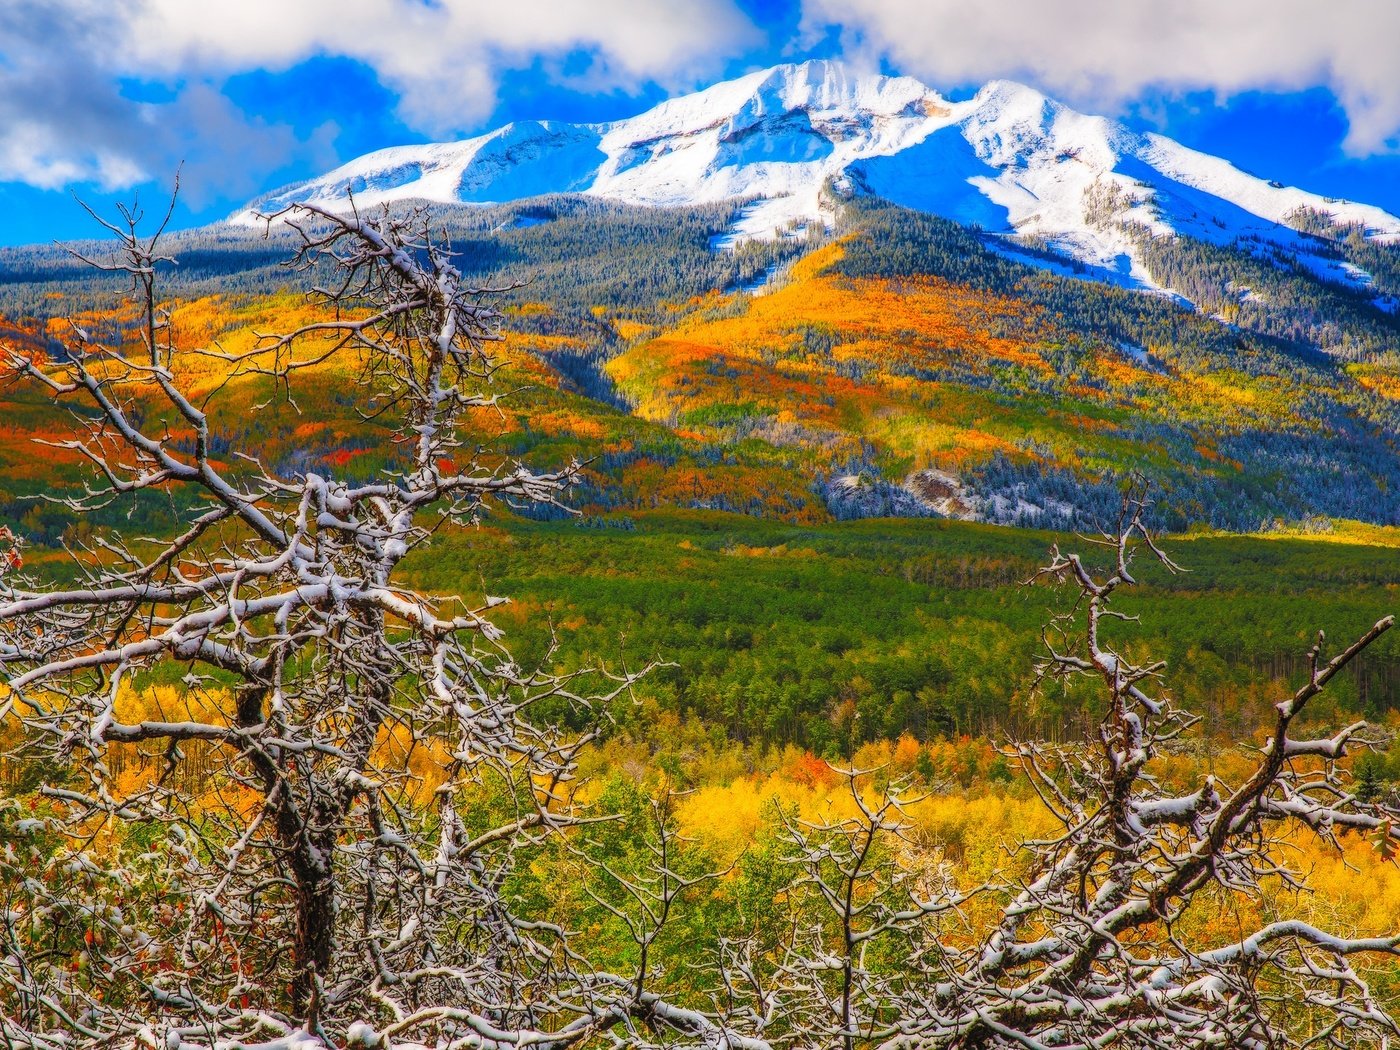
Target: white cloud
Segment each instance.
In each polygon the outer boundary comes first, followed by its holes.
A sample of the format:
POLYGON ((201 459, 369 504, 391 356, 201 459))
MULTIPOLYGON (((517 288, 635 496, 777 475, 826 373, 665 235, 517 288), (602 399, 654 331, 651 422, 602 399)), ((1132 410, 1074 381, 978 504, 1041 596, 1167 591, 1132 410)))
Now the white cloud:
POLYGON ((848 51, 867 49, 887 58, 901 71, 939 85, 1004 77, 1025 79, 1080 106, 1118 107, 1151 88, 1172 91, 1211 90, 1226 95, 1253 89, 1289 91, 1322 85, 1333 91, 1351 122, 1345 148, 1356 155, 1400 151, 1400 62, 1395 61, 1400 35, 1400 2, 1393 0, 996 0, 803 0, 804 28, 811 33, 839 25, 848 51))
MULTIPOLYGON (((557 80, 593 91, 636 90, 649 81, 679 90, 717 73, 724 58, 760 41, 758 31, 730 0, 268 0, 0 0, 0 179, 50 188, 86 181, 114 190, 151 178, 167 179, 177 163, 185 161, 186 199, 253 192, 267 172, 298 157, 329 163, 326 130, 301 143, 290 129, 243 114, 217 90, 223 79, 243 71, 285 69, 314 56, 340 56, 364 62, 399 96, 402 120, 427 134, 448 135, 471 128, 491 113, 502 74, 538 62, 557 80), (155 102, 132 101, 120 90, 123 79, 170 85, 169 98, 155 102)), ((326 83, 327 99, 334 100, 335 84, 326 83)))
POLYGON ((190 68, 225 70, 286 67, 318 53, 365 61, 401 98, 401 117, 428 133, 445 134, 472 127, 495 107, 495 87, 503 70, 527 66, 538 57, 556 61, 581 52, 592 59, 586 83, 597 90, 634 89, 649 81, 679 88, 717 70, 725 57, 757 40, 757 31, 730 0, 492 0, 294 0, 234 0, 218 3, 191 3, 187 0, 146 0, 132 26, 129 45, 138 62, 169 74, 190 68))
POLYGON ((185 161, 186 198, 194 207, 222 194, 252 193, 262 183, 252 169, 274 170, 303 148, 290 129, 246 116, 205 80, 195 77, 177 86, 165 101, 154 103, 123 97, 118 77, 138 72, 124 47, 134 5, 131 0, 46 2, 42 0, 6 0, 0 4, 0 181, 18 181, 49 190, 86 182, 110 192, 153 179, 169 181, 178 165, 185 161))

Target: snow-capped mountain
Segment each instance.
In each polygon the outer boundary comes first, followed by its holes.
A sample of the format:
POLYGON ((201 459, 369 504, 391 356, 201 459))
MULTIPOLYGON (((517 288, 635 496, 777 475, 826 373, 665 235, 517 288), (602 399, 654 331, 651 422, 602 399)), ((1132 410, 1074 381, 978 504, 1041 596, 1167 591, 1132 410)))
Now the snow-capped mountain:
POLYGON ((1137 251, 1141 232, 1179 233, 1223 243, 1249 236, 1283 245, 1330 279, 1364 284, 1366 276, 1310 252, 1308 240, 1287 227, 1289 215, 1312 208, 1382 239, 1400 239, 1400 219, 1376 207, 1325 197, 1255 177, 1220 158, 1194 151, 1160 135, 1138 133, 1111 119, 1081 114, 1024 85, 995 80, 964 101, 950 101, 914 78, 861 74, 835 61, 814 61, 757 72, 662 104, 638 116, 608 124, 519 121, 482 136, 453 143, 398 147, 370 153, 318 178, 260 197, 232 219, 237 223, 300 199, 335 208, 352 194, 360 206, 407 199, 447 202, 502 202, 548 193, 580 192, 638 204, 671 205, 756 197, 732 232, 735 238, 774 236, 794 226, 831 218, 826 186, 874 192, 897 203, 1036 241, 1090 265, 1108 279, 1139 286, 1153 285, 1137 251))

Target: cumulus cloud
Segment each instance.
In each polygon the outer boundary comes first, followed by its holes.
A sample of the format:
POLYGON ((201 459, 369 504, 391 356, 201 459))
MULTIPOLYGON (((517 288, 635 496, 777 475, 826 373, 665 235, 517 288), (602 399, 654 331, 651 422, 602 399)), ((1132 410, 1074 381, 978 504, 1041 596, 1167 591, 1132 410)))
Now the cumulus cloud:
POLYGON ((1173 0, 1167 4, 1144 0, 803 0, 803 26, 812 35, 838 25, 848 52, 867 50, 890 60, 900 70, 938 85, 1005 77, 1025 79, 1080 106, 1117 107, 1151 89, 1174 91, 1212 90, 1226 96, 1252 89, 1290 91, 1321 85, 1332 90, 1351 124, 1344 148, 1356 155, 1400 151, 1400 64, 1395 61, 1395 43, 1400 40, 1400 3, 1390 0, 1173 0))
POLYGON ((86 181, 111 190, 168 173, 179 160, 186 160, 186 194, 233 195, 253 190, 257 174, 299 158, 326 159, 327 131, 300 142, 289 128, 244 115, 218 89, 227 77, 250 70, 284 70, 315 56, 337 56, 363 62, 399 97, 399 117, 427 134, 448 135, 472 128, 492 111, 502 73, 538 63, 557 80, 588 90, 635 90, 650 82, 681 89, 717 72, 724 57, 759 41, 759 32, 730 0, 515 0, 490 4, 475 0, 69 0, 0 0, 0 178, 48 188, 86 181), (169 87, 160 101, 132 99, 122 83, 169 87))
POLYGON ((26 182, 42 188, 56 188, 76 180, 96 181, 105 188, 126 184, 141 171, 132 157, 123 130, 141 121, 138 110, 120 98, 90 61, 54 62, 45 44, 60 39, 72 55, 86 55, 111 27, 111 13, 97 10, 75 24, 64 17, 63 10, 40 3, 0 5, 0 135, 0 179, 26 182))
POLYGON ((300 140, 289 126, 273 124, 245 114, 210 83, 189 84, 169 103, 142 105, 142 114, 149 133, 145 144, 159 158, 170 158, 154 174, 163 179, 174 162, 180 166, 182 199, 196 211, 222 197, 244 197, 266 188, 266 175, 297 156, 326 169, 337 162, 331 141, 337 129, 333 123, 318 126, 306 140, 300 140))
POLYGON ((647 81, 680 88, 717 69, 723 58, 758 40, 758 32, 731 0, 518 0, 489 4, 474 0, 250 0, 193 4, 185 0, 149 0, 141 5, 130 35, 133 51, 146 65, 172 72, 191 67, 236 70, 259 67, 283 68, 317 53, 344 56, 369 64, 385 84, 400 93, 403 120, 429 133, 447 134, 472 126, 494 109, 496 85, 501 71, 544 59, 588 56, 587 83, 595 89, 634 89, 647 81))
POLYGON ((246 116, 204 78, 183 78, 159 103, 128 97, 121 90, 121 77, 141 75, 142 69, 124 49, 135 8, 131 0, 48 2, 44 0, 8 0, 0 6, 0 181, 16 181, 51 190, 77 183, 95 184, 102 190, 118 190, 153 178, 168 179, 179 164, 185 164, 186 201, 196 207, 219 195, 252 192, 260 183, 252 168, 273 169, 289 160, 297 151, 322 145, 299 143, 291 129, 246 116))

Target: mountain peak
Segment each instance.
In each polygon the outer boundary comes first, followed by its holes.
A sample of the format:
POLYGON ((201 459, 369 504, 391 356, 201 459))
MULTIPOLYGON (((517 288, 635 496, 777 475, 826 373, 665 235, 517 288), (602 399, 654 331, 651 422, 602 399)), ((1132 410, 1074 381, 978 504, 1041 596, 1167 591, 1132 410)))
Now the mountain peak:
POLYGON ((1000 78, 988 81, 979 88, 974 97, 984 103, 1020 101, 1026 104, 1043 105, 1048 104, 1059 105, 1039 90, 1022 82, 1000 78))
POLYGON ((1298 247, 1302 240, 1283 224, 1302 207, 1362 226, 1372 236, 1400 237, 1400 220, 1378 208, 1337 201, 1247 175, 1226 161, 1188 149, 1160 136, 1138 134, 1118 122, 1077 112, 1024 83, 994 79, 966 101, 952 102, 916 79, 863 70, 836 60, 817 59, 771 67, 664 102, 632 118, 592 126, 545 120, 520 121, 461 142, 392 148, 361 157, 327 174, 255 201, 235 221, 303 200, 335 208, 352 194, 361 206, 413 198, 445 202, 497 202, 550 193, 578 192, 649 205, 677 205, 758 197, 734 231, 736 238, 779 236, 785 227, 831 220, 823 188, 830 179, 854 175, 857 183, 897 203, 980 225, 991 233, 1030 236, 1088 264, 1108 279, 1137 286, 1152 284, 1140 262, 1142 229, 1160 235, 1183 233, 1218 242, 1247 237, 1298 247))
POLYGON ((875 71, 862 71, 843 61, 831 59, 813 59, 795 64, 781 64, 755 74, 760 79, 760 89, 775 89, 785 104, 793 108, 829 109, 852 105, 869 104, 889 95, 919 96, 936 93, 914 78, 889 76, 875 71))

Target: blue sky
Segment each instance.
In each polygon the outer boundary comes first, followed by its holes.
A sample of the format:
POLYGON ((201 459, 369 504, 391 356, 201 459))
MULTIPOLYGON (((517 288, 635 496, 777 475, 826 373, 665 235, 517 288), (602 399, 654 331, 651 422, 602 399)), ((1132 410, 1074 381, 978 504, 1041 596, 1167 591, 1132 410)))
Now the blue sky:
POLYGON ((469 0, 3 0, 0 14, 0 244, 85 236, 94 230, 71 194, 102 207, 137 196, 156 210, 183 164, 180 226, 221 218, 261 191, 304 178, 380 146, 462 137, 519 117, 599 121, 635 114, 666 97, 777 62, 827 56, 914 76, 957 98, 993 76, 1023 80, 1083 110, 1113 114, 1283 182, 1400 211, 1400 64, 1393 61, 1394 41, 1400 40, 1400 3, 1387 0, 1174 0, 1171 5, 1140 0, 715 0, 523 0, 490 6, 469 0))

